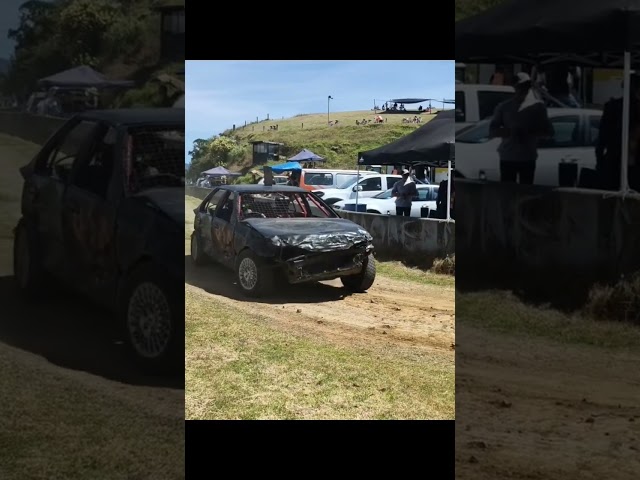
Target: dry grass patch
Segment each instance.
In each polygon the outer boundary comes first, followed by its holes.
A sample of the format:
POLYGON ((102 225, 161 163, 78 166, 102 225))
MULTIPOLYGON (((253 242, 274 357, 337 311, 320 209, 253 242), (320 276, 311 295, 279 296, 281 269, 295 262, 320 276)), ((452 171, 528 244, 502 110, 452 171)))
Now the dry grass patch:
POLYGON ((510 292, 497 291, 465 293, 456 292, 456 307, 457 321, 463 324, 504 333, 545 338, 564 344, 581 344, 609 348, 627 349, 637 351, 640 345, 640 329, 636 326, 626 323, 608 321, 604 319, 594 319, 578 313, 570 315, 548 308, 530 306, 523 303, 510 292))

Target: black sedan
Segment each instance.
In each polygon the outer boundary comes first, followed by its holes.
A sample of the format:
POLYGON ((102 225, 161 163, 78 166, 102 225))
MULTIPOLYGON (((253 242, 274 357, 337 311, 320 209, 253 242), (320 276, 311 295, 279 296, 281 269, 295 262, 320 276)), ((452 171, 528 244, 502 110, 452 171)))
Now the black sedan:
POLYGON ((15 230, 14 255, 14 271, 19 288, 33 300, 40 300, 54 282, 78 291, 114 311, 130 352, 146 366, 163 368, 184 365, 184 266, 182 253, 184 201, 184 109, 125 109, 86 112, 70 119, 44 146, 29 165, 20 169, 24 179, 22 202, 22 216, 15 230))
POLYGON ((195 210, 194 231, 191 238, 191 258, 199 266, 211 258, 235 271, 238 284, 244 293, 250 296, 259 296, 269 293, 280 278, 292 284, 335 279, 339 277, 345 287, 356 292, 364 292, 372 286, 376 274, 371 235, 363 228, 347 219, 343 219, 316 195, 301 188, 282 186, 238 185, 220 187, 213 190, 195 210))

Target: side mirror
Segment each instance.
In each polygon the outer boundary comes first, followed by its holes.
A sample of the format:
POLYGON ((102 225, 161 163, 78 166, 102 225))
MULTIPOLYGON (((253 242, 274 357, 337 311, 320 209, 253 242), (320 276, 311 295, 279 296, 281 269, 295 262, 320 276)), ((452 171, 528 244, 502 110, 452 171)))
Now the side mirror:
POLYGON ((352 190, 354 192, 358 191, 362 191, 363 190, 362 186, 354 186, 352 190))

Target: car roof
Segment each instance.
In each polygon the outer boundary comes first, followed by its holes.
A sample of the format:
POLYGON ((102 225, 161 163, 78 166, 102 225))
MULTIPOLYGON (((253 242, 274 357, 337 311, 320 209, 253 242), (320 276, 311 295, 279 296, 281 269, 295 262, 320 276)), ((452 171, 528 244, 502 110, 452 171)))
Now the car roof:
POLYGON ((223 185, 219 187, 215 187, 220 189, 238 193, 255 193, 290 192, 309 193, 308 191, 299 187, 276 185, 271 186, 255 184, 248 185, 246 184, 242 184, 238 185, 223 185))
POLYGON ((142 125, 185 124, 185 110, 178 108, 132 108, 130 109, 90 110, 77 114, 77 117, 82 119, 102 121, 115 125, 127 126, 142 125))

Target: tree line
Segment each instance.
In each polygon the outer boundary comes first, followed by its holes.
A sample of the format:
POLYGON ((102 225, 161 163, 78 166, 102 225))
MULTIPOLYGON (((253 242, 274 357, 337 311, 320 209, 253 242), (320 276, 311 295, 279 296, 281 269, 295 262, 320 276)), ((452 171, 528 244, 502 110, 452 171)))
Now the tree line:
POLYGON ((87 65, 99 71, 109 65, 119 61, 130 63, 145 60, 145 55, 154 56, 159 50, 159 36, 157 31, 159 27, 158 13, 153 10, 154 0, 56 0, 52 1, 28 0, 19 7, 19 22, 16 28, 9 31, 8 37, 15 42, 15 51, 10 61, 9 69, 0 79, 0 89, 5 93, 23 99, 34 90, 39 79, 79 65, 87 65))

